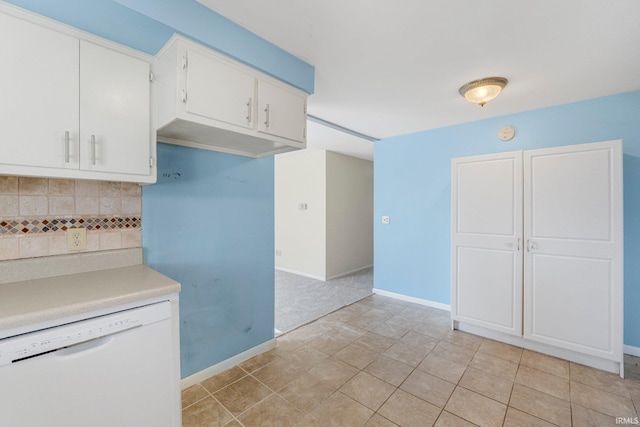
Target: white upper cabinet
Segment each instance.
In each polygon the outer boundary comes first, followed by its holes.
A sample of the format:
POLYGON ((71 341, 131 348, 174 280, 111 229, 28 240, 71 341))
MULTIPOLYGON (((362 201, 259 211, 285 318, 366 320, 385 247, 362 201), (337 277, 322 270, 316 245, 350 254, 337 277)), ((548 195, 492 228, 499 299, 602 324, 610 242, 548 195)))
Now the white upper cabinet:
POLYGON ((156 67, 158 110, 158 141, 163 142, 251 157, 262 157, 306 147, 306 93, 180 36, 174 36, 157 55, 156 67))
POLYGON ((4 119, 0 132, 0 174, 153 183, 156 179, 155 167, 150 166, 155 155, 155 141, 151 137, 150 62, 129 49, 65 27, 59 24, 9 6, 0 5, 0 50, 4 65, 0 69, 0 113, 4 119))
POLYGON ((189 49, 186 54, 188 71, 186 77, 186 89, 185 94, 188 98, 185 103, 186 112, 208 118, 247 128, 253 128, 256 78, 244 72, 227 61, 201 53, 194 49, 189 49))
POLYGON ((78 161, 64 155, 66 146, 78 141, 79 104, 79 57, 78 40, 8 15, 0 13, 0 55, 2 62, 0 69, 0 115, 2 122, 0 129, 0 174, 7 165, 62 168, 78 168, 78 161))
POLYGON ((258 86, 258 98, 259 102, 258 115, 258 130, 266 134, 278 136, 295 141, 304 142, 306 135, 306 101, 294 92, 265 81, 259 81, 258 86))
POLYGON ((149 174, 150 145, 150 83, 149 78, 150 64, 146 62, 88 42, 80 41, 80 163, 81 169, 96 171, 143 175, 149 174))

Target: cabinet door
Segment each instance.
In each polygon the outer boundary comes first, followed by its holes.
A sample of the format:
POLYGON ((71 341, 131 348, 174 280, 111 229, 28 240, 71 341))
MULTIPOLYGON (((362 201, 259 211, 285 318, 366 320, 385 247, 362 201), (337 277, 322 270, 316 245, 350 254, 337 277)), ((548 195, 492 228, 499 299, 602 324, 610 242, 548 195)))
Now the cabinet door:
POLYGON ((258 130, 264 133, 277 136, 304 143, 306 139, 306 97, 264 81, 258 81, 258 97, 259 101, 258 114, 258 130))
POLYGON ((149 77, 150 65, 146 62, 81 40, 80 59, 80 137, 81 169, 106 172, 145 175, 150 173, 149 161, 150 155, 150 84, 149 77))
POLYGON ((622 152, 621 141, 587 144, 525 152, 525 178, 524 195, 526 244, 524 286, 525 336, 529 339, 618 361, 622 355, 622 152))
POLYGON ((489 155, 452 159, 452 319, 518 336, 522 335, 522 151, 489 155))
POLYGON ((187 52, 186 97, 186 112, 200 116, 247 128, 254 128, 255 116, 255 78, 221 59, 213 56, 209 56, 190 48, 187 52))
POLYGON ((2 63, 0 67, 0 115, 2 122, 0 129, 0 169, 2 164, 62 168, 77 168, 78 118, 78 40, 8 15, 0 13, 0 55, 2 63), (68 145, 69 156, 64 155, 68 145), (64 139, 68 132, 68 144, 64 139))

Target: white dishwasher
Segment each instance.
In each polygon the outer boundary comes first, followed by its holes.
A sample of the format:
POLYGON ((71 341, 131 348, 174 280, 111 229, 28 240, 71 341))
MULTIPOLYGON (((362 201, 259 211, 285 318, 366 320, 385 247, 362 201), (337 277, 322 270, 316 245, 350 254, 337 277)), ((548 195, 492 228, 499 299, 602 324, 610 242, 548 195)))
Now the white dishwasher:
POLYGON ((164 301, 145 306, 69 323, 0 340, 0 427, 174 427, 180 424, 180 413, 174 409, 180 392, 177 388, 171 348, 172 332, 170 301, 164 301))

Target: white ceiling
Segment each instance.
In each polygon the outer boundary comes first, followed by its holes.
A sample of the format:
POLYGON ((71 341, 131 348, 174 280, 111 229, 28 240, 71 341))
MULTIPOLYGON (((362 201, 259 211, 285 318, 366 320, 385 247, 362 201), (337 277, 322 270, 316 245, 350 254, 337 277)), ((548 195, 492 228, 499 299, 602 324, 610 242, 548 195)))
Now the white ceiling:
MULTIPOLYGON (((326 150, 337 152, 343 154, 368 160, 373 160, 373 142, 360 138, 348 134, 309 120, 307 123, 307 151, 326 150)), ((279 156, 293 155, 299 151, 294 151, 289 153, 281 154, 279 156)))
MULTIPOLYGON (((640 0, 542 0, 530 1, 496 0, 487 1, 469 0, 436 1, 432 0, 197 0, 217 12, 314 66, 316 71, 315 92, 308 100, 308 111, 311 115, 376 138, 382 138, 555 105, 640 89, 640 0), (468 81, 491 76, 504 76, 510 81, 501 95, 482 108, 467 102, 458 93, 459 87, 468 81)), ((372 157, 372 143, 334 130, 321 131, 322 126, 310 123, 308 144, 316 146, 328 143, 361 152, 358 157, 372 157)))

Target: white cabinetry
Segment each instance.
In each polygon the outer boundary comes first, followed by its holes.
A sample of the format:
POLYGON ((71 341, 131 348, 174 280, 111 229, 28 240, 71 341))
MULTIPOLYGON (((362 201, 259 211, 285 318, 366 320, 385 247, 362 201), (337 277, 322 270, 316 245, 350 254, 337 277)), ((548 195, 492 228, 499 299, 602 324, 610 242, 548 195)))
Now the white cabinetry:
POLYGON ((79 52, 77 39, 5 14, 0 12, 0 50, 3 64, 0 68, 0 115, 2 122, 0 129, 0 174, 8 165, 59 168, 78 168, 78 160, 73 164, 65 161, 65 134, 70 141, 78 141, 79 105, 79 52))
POLYGON ((258 81, 259 116, 258 123, 258 130, 263 133, 296 141, 304 142, 306 129, 306 100, 292 90, 264 81, 258 81))
POLYGON ((148 175, 150 171, 150 98, 149 63, 88 42, 80 41, 80 169, 105 172, 141 175, 148 175))
POLYGON ((622 374, 623 287, 622 204, 622 141, 605 142, 455 159, 452 163, 452 318, 456 327, 622 374))
POLYGON ((79 38, 66 28, 56 29, 57 24, 22 12, 17 16, 6 13, 4 5, 0 13, 0 50, 8 66, 0 67, 0 113, 4 119, 0 135, 0 174, 126 181, 146 183, 155 182, 155 168, 150 167, 150 159, 155 156, 155 141, 151 140, 149 62, 79 38), (37 18, 39 23, 29 22, 37 18))
POLYGON ((180 36, 174 36, 157 55, 156 72, 158 87, 158 141, 180 145, 252 157, 261 157, 306 147, 306 93, 180 36))
POLYGON ((493 155, 454 159, 452 165, 452 265, 452 318, 513 335, 522 335, 522 152, 512 152, 493 155))
POLYGON ((206 54, 197 49, 186 49, 184 67, 187 71, 184 95, 184 104, 186 113, 200 116, 207 119, 215 120, 250 129, 254 127, 254 108, 256 79, 231 63, 206 54))

